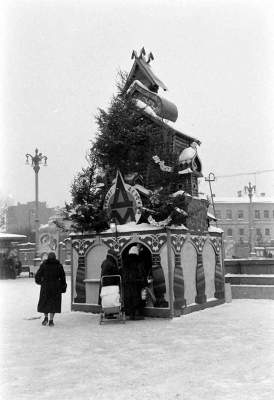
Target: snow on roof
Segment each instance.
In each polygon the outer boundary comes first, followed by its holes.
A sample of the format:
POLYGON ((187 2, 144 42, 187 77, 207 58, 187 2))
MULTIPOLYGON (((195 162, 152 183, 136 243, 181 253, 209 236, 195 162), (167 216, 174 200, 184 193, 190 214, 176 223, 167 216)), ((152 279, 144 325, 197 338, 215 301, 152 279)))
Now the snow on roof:
POLYGON ((222 229, 215 226, 211 226, 208 228, 208 232, 213 233, 223 233, 224 231, 222 229))
POLYGON ((142 70, 143 74, 147 76, 151 81, 159 87, 166 91, 167 89, 166 85, 158 78, 152 70, 150 65, 141 57, 137 57, 139 58, 135 58, 135 61, 129 74, 128 81, 130 81, 131 76, 135 75, 134 74, 134 72, 138 67, 142 70))
POLYGON ((139 83, 137 84, 145 90, 149 90, 148 89, 140 80, 134 80, 130 86, 126 93, 129 94, 132 89, 134 85, 134 84, 139 83))
MULTIPOLYGON (((156 226, 146 223, 137 224, 134 222, 129 222, 129 223, 121 225, 117 225, 117 233, 135 232, 144 231, 153 231, 161 229, 166 228, 165 226, 156 226)), ((169 226, 169 228, 176 229, 180 229, 187 230, 189 229, 182 224, 180 225, 173 225, 169 226)), ((110 229, 109 229, 102 232, 100 233, 110 233, 115 234, 115 230, 114 232, 110 229)), ((74 232, 69 235, 72 237, 79 234, 80 233, 74 232)))
MULTIPOLYGON (((249 203, 249 197, 247 196, 243 196, 241 197, 218 197, 214 198, 214 203, 249 203)), ((252 203, 274 203, 274 199, 273 197, 257 196, 253 196, 252 201, 252 203)))
MULTIPOLYGON (((147 223, 136 224, 135 222, 129 222, 129 223, 121 225, 117 225, 117 232, 120 233, 138 231, 146 231, 158 229, 161 229, 161 227, 156 227, 147 223)), ((110 229, 104 231, 104 233, 112 233, 114 232, 110 229)))
POLYGON ((208 200, 208 196, 204 193, 199 193, 199 194, 198 198, 197 196, 193 196, 193 198, 196 198, 197 200, 197 198, 201 200, 201 199, 204 200, 208 200))
POLYGON ((146 189, 146 188, 141 185, 137 184, 136 183, 133 187, 139 191, 140 192, 148 196, 152 193, 151 190, 146 189))
POLYGON ((26 235, 22 235, 9 233, 1 233, 0 231, 0 240, 18 240, 23 239, 27 237, 26 235))
POLYGON ((193 173, 192 169, 188 167, 189 168, 183 169, 185 170, 181 170, 177 173, 183 175, 184 174, 193 173))
POLYGON ((170 228, 172 228, 174 231, 174 229, 183 230, 181 229, 185 230, 189 230, 185 225, 181 224, 182 225, 171 225, 170 228))
POLYGON ((207 212, 207 216, 211 219, 215 221, 217 221, 217 219, 214 215, 209 212, 207 212))
POLYGON ((29 245, 34 246, 35 246, 35 243, 29 242, 24 242, 26 243, 22 243, 17 246, 31 246, 29 245))
POLYGON ((179 190, 175 192, 170 195, 172 197, 176 197, 184 194, 187 195, 189 194, 187 193, 186 192, 182 190, 179 190))
POLYGON ((201 141, 196 138, 184 133, 177 128, 176 127, 175 123, 171 122, 171 124, 168 123, 168 121, 164 120, 160 117, 158 117, 151 107, 150 107, 145 103, 142 101, 138 99, 136 100, 135 98, 135 102, 136 106, 144 112, 149 116, 156 122, 157 122, 161 125, 166 127, 174 131, 181 136, 182 136, 190 140, 195 142, 200 145, 201 141))
POLYGON ((149 115, 151 115, 155 118, 161 120, 161 118, 157 116, 153 109, 145 103, 142 101, 138 99, 136 100, 135 101, 136 106, 145 112, 149 115))

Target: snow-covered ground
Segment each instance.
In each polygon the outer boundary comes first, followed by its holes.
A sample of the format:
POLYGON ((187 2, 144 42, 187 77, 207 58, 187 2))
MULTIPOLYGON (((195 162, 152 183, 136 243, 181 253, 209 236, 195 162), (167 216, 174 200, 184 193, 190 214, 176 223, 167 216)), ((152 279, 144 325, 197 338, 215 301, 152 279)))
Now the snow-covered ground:
POLYGON ((1 369, 0 388, 2 400, 48 399, 55 400, 93 400, 168 399, 183 400, 269 400, 274 399, 274 300, 235 300, 231 303, 191 314, 171 320, 161 319, 147 319, 143 321, 127 321, 125 325, 118 323, 98 324, 98 316, 80 312, 70 312, 70 291, 63 296, 63 313, 56 316, 54 328, 41 326, 41 319, 36 311, 39 289, 32 278, 23 277, 16 280, 0 281, 1 321, 0 355, 1 369))

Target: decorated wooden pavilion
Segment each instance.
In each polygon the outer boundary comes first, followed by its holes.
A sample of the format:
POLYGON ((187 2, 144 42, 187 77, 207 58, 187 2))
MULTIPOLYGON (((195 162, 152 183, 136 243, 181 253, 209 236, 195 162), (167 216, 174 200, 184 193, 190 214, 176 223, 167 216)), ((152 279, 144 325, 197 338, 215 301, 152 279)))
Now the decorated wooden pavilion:
POLYGON ((176 105, 157 94, 159 89, 166 90, 166 86, 152 71, 150 63, 154 58, 151 53, 147 57, 143 48, 138 56, 135 50, 132 55, 134 62, 124 87, 124 95, 132 102, 149 128, 149 135, 157 134, 163 148, 167 148, 172 156, 163 159, 157 153, 160 146, 156 147, 150 163, 141 170, 128 172, 117 170, 115 179, 110 182, 104 201, 104 208, 111 222, 110 228, 99 233, 93 232, 75 233, 71 235, 72 247, 72 310, 95 312, 99 312, 101 307, 98 303, 100 279, 100 266, 110 248, 116 252, 121 267, 130 247, 138 243, 147 262, 152 279, 150 284, 156 300, 154 302, 148 301, 145 310, 146 315, 158 317, 173 317, 204 308, 224 303, 224 272, 222 231, 212 224, 213 217, 207 212, 209 203, 206 198, 199 196, 198 181, 202 176, 202 164, 197 151, 200 141, 181 132, 172 125, 177 119, 178 113, 176 105), (160 220, 156 218, 155 212, 146 206, 160 189, 153 180, 156 169, 162 171, 167 177, 169 173, 176 177, 168 186, 168 202, 175 204, 172 215, 160 220), (173 217, 177 212, 177 219, 173 217))

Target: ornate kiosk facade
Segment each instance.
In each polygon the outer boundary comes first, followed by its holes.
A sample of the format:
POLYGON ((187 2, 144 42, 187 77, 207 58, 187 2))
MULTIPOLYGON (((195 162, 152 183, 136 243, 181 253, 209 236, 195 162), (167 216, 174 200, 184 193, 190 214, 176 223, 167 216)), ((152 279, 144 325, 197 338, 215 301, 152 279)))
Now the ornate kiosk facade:
POLYGON ((173 227, 157 228, 147 224, 138 224, 131 223, 117 226, 117 232, 106 231, 98 235, 72 235, 72 310, 78 311, 99 312, 101 308, 98 304, 100 277, 100 267, 107 254, 108 248, 116 251, 121 261, 125 250, 133 244, 139 243, 145 247, 151 255, 152 263, 152 273, 153 281, 152 286, 156 299, 155 305, 147 304, 145 311, 146 315, 158 317, 173 317, 193 311, 224 303, 224 278, 222 248, 222 234, 217 232, 213 229, 198 235, 191 233, 185 228, 173 227))

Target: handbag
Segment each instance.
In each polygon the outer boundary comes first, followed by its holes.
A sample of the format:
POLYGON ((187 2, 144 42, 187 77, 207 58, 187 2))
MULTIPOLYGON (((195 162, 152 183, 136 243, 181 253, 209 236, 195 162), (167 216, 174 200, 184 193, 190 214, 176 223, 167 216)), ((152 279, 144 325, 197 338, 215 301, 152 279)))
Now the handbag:
POLYGON ((154 305, 156 302, 156 298, 152 290, 148 287, 145 288, 146 290, 147 299, 150 299, 154 305))

